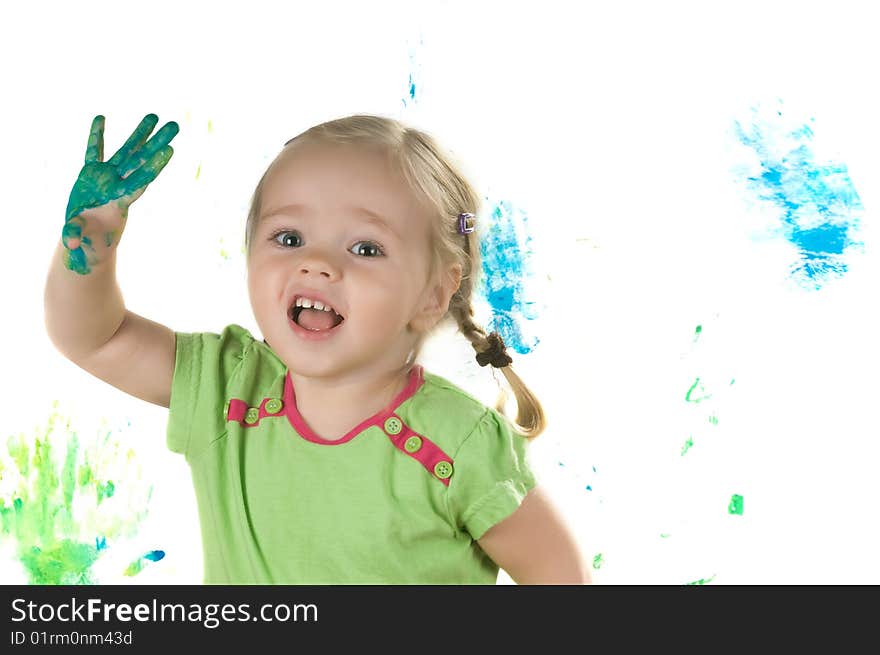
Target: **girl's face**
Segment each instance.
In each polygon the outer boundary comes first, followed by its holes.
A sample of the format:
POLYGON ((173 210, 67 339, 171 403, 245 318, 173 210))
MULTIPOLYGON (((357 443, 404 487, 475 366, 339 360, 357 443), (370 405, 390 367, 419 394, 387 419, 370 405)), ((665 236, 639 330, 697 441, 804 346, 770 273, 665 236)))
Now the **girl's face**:
POLYGON ((420 331, 427 329, 444 313, 449 300, 445 293, 430 290, 429 212, 417 203, 402 177, 393 173, 383 154, 377 149, 335 144, 299 143, 283 152, 273 164, 264 182, 260 216, 251 247, 248 263, 248 287, 255 318, 267 342, 293 372, 310 377, 325 377, 368 369, 380 372, 397 369, 404 363, 420 331), (294 309, 297 296, 327 302, 344 319, 334 328, 314 331, 307 328, 330 324, 336 313, 294 309))

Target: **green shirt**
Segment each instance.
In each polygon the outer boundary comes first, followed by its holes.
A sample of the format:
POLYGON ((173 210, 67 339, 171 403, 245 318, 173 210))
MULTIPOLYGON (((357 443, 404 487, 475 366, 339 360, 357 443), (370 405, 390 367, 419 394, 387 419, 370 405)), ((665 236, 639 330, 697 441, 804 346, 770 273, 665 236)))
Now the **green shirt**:
POLYGON ((338 441, 325 441, 311 430, 297 410, 294 387, 285 365, 269 347, 238 325, 229 325, 220 333, 176 333, 176 356, 167 432, 168 448, 184 455, 191 468, 203 540, 204 579, 207 584, 495 584, 499 567, 475 543, 489 528, 511 514, 536 482, 525 457, 526 439, 515 432, 508 419, 443 378, 412 366, 407 387, 384 409, 360 423, 338 441))

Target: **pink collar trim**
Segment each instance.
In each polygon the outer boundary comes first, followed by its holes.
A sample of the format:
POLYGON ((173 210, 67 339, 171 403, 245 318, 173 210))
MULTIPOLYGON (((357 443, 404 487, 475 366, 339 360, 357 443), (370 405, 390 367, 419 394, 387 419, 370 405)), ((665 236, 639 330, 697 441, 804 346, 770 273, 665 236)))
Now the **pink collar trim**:
POLYGON ((328 440, 319 436, 310 428, 301 415, 296 404, 296 397, 289 370, 285 378, 283 397, 285 412, 291 424, 298 434, 308 441, 324 445, 337 445, 346 443, 369 427, 375 425, 382 429, 386 419, 395 413, 397 407, 417 392, 424 382, 423 366, 416 364, 410 370, 408 384, 387 406, 372 416, 366 419, 353 428, 341 438, 336 440, 328 440))

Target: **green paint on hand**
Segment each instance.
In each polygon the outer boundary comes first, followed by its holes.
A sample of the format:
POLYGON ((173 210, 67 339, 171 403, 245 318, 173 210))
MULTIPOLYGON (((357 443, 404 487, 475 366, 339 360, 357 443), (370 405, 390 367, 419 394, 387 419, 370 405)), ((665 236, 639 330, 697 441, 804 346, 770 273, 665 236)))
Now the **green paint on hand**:
POLYGON ((112 233, 121 235, 130 206, 156 177, 172 157, 173 151, 169 143, 180 130, 176 122, 168 122, 151 138, 147 140, 159 120, 155 114, 147 114, 121 148, 107 162, 103 162, 105 117, 100 115, 93 118, 84 163, 70 193, 61 238, 65 248, 63 258, 65 267, 81 275, 89 273, 101 259, 93 246, 93 238, 86 233, 113 226, 112 233), (100 219, 93 211, 88 218, 83 212, 114 205, 115 210, 103 211, 100 219))
POLYGON ((744 510, 743 503, 743 496, 734 493, 731 497, 728 507, 728 514, 742 515, 744 510))
POLYGON ((698 403, 702 401, 711 397, 711 395, 705 393, 705 390, 699 381, 699 376, 695 380, 695 381, 688 391, 685 398, 686 402, 698 403), (706 395, 698 397, 694 396, 693 398, 691 397, 695 390, 699 385, 700 391, 706 395))
POLYGON ((600 569, 604 561, 602 553, 598 553, 593 559, 592 565, 593 569, 600 569))
POLYGON ((4 484, 0 494, 0 539, 13 540, 17 558, 23 567, 30 584, 91 584, 95 582, 91 569, 106 546, 106 539, 132 533, 145 515, 150 489, 144 498, 138 487, 139 472, 130 470, 131 456, 119 457, 118 443, 110 443, 106 437, 83 449, 76 433, 70 429, 70 420, 59 420, 55 402, 46 427, 28 439, 22 434, 7 438, 8 457, 3 457, 4 484), (131 504, 132 498, 137 507, 121 505, 120 515, 114 515, 98 505, 120 491, 112 481, 101 482, 107 471, 117 472, 126 481, 126 497, 131 504), (64 454, 55 457, 56 450, 64 454))
POLYGON ((684 444, 681 450, 681 456, 684 456, 687 451, 692 447, 694 442, 692 437, 689 437, 685 443, 684 444))

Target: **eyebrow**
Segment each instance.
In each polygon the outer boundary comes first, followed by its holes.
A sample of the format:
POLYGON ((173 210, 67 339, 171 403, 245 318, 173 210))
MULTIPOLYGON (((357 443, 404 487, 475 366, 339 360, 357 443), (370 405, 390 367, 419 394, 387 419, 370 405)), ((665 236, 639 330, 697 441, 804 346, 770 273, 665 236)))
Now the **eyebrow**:
MULTIPOLYGON (((394 235, 395 237, 400 238, 400 236, 396 230, 383 216, 363 207, 349 207, 348 209, 362 216, 366 222, 379 226, 394 235)), ((261 223, 270 218, 287 215, 294 216, 305 213, 308 209, 305 205, 299 204, 291 204, 273 210, 264 214, 260 219, 261 223)))

